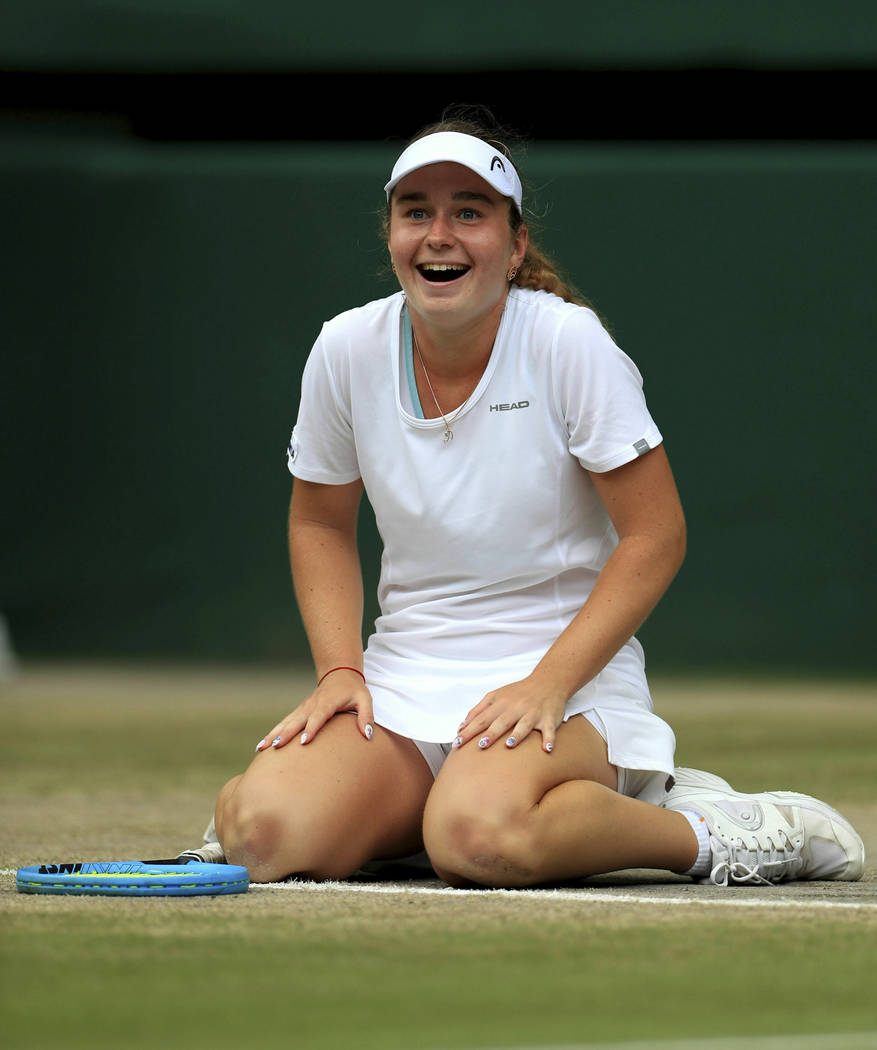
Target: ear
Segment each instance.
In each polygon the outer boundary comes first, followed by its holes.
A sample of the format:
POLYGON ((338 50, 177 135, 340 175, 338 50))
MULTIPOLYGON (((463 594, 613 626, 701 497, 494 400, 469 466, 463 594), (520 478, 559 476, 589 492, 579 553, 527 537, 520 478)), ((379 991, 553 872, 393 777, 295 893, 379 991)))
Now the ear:
POLYGON ((520 268, 526 254, 529 239, 528 228, 523 222, 514 233, 512 248, 512 252, 510 258, 510 267, 520 268))

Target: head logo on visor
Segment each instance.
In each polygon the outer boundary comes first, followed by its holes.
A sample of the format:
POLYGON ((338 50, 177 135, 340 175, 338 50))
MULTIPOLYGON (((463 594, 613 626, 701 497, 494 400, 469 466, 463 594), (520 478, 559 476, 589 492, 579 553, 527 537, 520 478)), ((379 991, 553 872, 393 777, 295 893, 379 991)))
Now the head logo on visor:
POLYGON ((507 158, 501 157, 491 145, 479 138, 455 132, 439 132, 416 140, 400 156, 395 164, 389 181, 384 188, 389 202, 393 189, 401 179, 421 168, 435 163, 450 162, 461 164, 475 173, 502 195, 513 200, 520 212, 522 208, 522 184, 513 163, 507 158))

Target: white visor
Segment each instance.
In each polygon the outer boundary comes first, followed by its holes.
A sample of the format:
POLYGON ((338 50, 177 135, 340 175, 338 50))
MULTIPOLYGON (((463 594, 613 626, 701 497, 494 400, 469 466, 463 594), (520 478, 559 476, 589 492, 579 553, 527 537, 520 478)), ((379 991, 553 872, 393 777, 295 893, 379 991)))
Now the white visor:
POLYGON ((384 188, 389 202, 391 192, 400 180, 412 172, 428 165, 443 162, 453 162, 463 165, 481 177, 499 193, 514 200, 519 212, 522 212, 522 184, 514 166, 508 158, 488 143, 477 137, 455 132, 438 132, 417 140, 404 150, 394 166, 390 180, 384 188))

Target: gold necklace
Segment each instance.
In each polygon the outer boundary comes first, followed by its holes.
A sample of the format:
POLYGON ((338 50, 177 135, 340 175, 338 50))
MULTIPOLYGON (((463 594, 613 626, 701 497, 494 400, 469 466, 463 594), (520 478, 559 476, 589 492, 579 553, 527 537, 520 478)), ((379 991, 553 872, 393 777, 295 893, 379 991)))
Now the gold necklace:
MULTIPOLYGON (((444 423, 444 443, 447 444, 453 440, 454 435, 449 423, 448 419, 443 412, 439 403, 432 384, 412 326, 411 332, 412 336, 413 344, 425 376, 427 384, 434 401, 436 407, 444 423)), ((458 412, 463 408, 462 404, 450 419, 453 420, 458 412)))

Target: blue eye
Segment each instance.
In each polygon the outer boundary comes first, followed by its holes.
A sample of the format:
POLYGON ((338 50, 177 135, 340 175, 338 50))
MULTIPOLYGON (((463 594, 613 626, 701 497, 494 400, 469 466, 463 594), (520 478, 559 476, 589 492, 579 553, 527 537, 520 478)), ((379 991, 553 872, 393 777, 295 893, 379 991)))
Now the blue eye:
POLYGON ((472 220, 478 218, 479 214, 475 209, 471 208, 463 208, 460 213, 460 217, 465 220, 472 220))
POLYGON ((427 214, 425 209, 421 208, 412 208, 408 213, 408 217, 414 220, 419 221, 425 218, 427 214))

